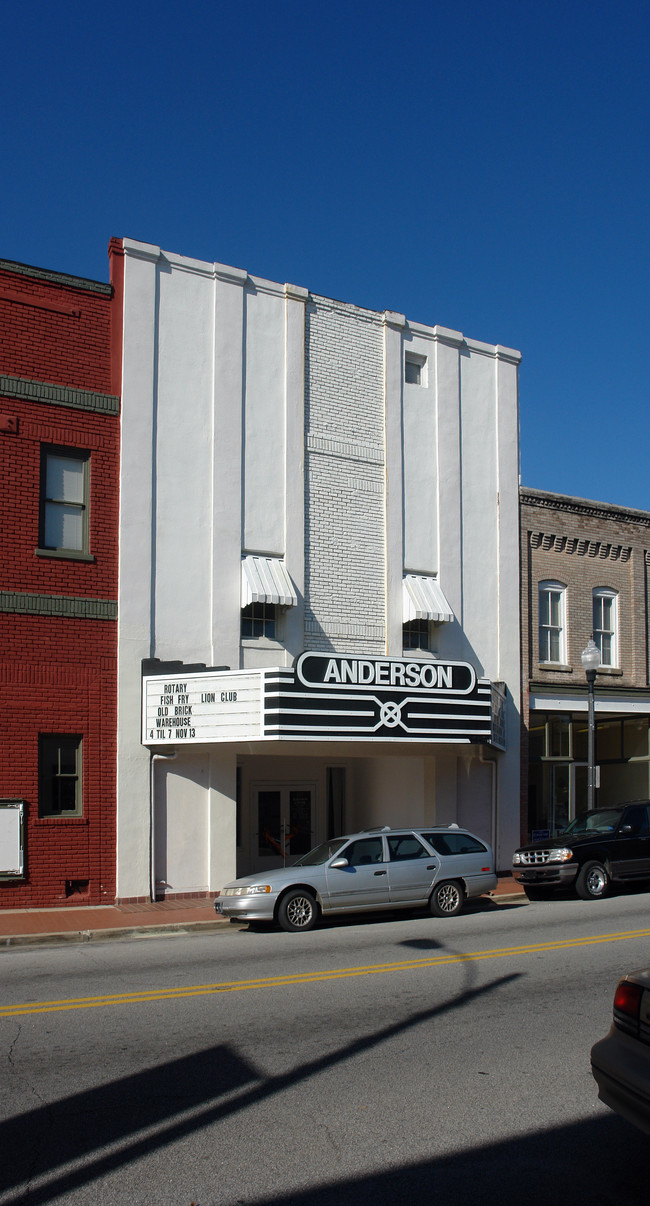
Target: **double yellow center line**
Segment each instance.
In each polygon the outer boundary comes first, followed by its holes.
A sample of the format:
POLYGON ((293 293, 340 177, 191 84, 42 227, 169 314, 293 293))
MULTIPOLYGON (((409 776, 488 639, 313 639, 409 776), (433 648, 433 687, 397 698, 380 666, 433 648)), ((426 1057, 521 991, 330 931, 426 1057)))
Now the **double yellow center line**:
POLYGON ((333 970, 325 970, 247 980, 228 981, 210 984, 177 988, 164 988, 99 996, 24 1003, 0 1007, 0 1018, 120 1005, 127 1005, 251 990, 279 988, 312 983, 342 980, 359 976, 422 970, 451 964, 477 962, 483 960, 561 951, 561 950, 650 937, 650 928, 640 930, 530 944, 520 946, 462 953, 444 953, 431 957, 333 970))

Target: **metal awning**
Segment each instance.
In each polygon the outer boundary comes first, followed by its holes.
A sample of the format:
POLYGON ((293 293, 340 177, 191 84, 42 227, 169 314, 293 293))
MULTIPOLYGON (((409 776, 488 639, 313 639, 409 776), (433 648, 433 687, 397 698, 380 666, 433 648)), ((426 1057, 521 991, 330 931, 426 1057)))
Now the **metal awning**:
POLYGON ((264 602, 285 607, 297 606, 297 596, 283 560, 277 558, 248 555, 242 558, 241 567, 241 607, 243 608, 254 602, 264 602))
POLYGON ((454 618, 452 610, 443 593, 437 579, 429 576, 407 574, 403 579, 403 623, 423 619, 438 623, 451 622, 454 618))

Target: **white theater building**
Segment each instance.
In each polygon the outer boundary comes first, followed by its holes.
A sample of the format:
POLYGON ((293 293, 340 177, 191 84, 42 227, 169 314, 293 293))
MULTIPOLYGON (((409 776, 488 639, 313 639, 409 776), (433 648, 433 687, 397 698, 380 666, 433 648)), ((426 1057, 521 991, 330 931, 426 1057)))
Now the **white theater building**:
POLYGON ((213 892, 236 875, 278 866, 331 835, 383 824, 462 824, 492 842, 504 869, 519 838, 519 779, 518 352, 465 338, 459 331, 412 322, 399 313, 370 311, 215 263, 200 262, 126 239, 111 259, 116 296, 123 295, 118 714, 118 898, 213 892))

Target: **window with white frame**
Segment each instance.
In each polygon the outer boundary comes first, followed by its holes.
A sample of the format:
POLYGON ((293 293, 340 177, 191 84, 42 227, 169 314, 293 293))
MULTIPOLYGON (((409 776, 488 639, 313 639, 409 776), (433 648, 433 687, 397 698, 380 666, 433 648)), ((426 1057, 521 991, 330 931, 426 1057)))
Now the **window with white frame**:
POLYGON ((541 581, 539 585, 539 663, 566 664, 566 588, 564 584, 553 581, 541 581))
POLYGON ((618 611, 618 597, 616 592, 608 588, 601 587, 593 590, 593 639, 599 650, 601 658, 601 665, 607 667, 616 667, 618 663, 618 635, 617 631, 618 611))
POLYGON ((88 551, 88 512, 89 456, 86 452, 44 446, 42 450, 41 480, 40 548, 84 555, 88 551))

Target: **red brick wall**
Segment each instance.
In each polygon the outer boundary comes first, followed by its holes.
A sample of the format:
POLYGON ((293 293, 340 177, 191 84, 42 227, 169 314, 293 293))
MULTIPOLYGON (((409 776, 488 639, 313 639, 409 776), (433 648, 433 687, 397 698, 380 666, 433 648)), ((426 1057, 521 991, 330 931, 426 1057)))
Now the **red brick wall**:
POLYGON ((110 394, 110 296, 60 282, 40 279, 0 266, 0 372, 8 375, 110 394))
POLYGON ((117 599, 119 452, 119 418, 21 399, 0 397, 0 411, 18 419, 18 435, 0 433, 0 485, 3 525, 1 537, 2 561, 0 588, 109 599, 117 599), (58 445, 90 452, 89 548, 95 562, 36 556, 35 551, 39 543, 39 510, 41 445, 58 445))
MULTIPOLYGON (((0 612, 0 726, 3 736, 0 764, 0 797, 26 800, 26 877, 22 880, 0 880, 0 908, 109 903, 115 899, 116 683, 117 621, 0 612), (82 817, 38 818, 38 739, 39 733, 82 734, 82 817), (82 896, 70 887, 88 883, 82 896)), ((0 394, 0 414, 18 419, 18 433, 0 430, 0 505, 2 512, 0 590, 89 599, 116 600, 119 478, 119 416, 0 394), (89 546, 93 561, 38 555, 41 444, 82 449, 90 453, 89 546)), ((110 393, 110 294, 91 288, 36 278, 17 269, 0 271, 0 374, 104 394, 110 393)))
POLYGON ((116 642, 115 623, 0 614, 0 639, 2 650, 9 648, 15 654, 0 661, 0 688, 3 700, 3 744, 8 754, 0 761, 0 797, 21 798, 26 801, 26 880, 0 882, 0 907, 36 907, 61 904, 112 903, 115 898, 115 856, 116 642), (38 818, 38 734, 43 732, 82 734, 82 778, 83 816, 76 818, 38 818), (88 881, 88 897, 66 896, 66 881, 88 881))

